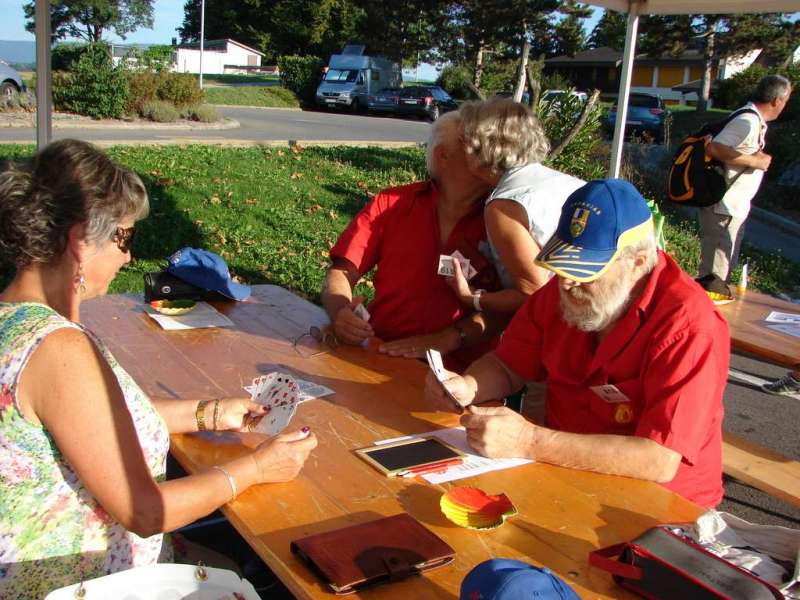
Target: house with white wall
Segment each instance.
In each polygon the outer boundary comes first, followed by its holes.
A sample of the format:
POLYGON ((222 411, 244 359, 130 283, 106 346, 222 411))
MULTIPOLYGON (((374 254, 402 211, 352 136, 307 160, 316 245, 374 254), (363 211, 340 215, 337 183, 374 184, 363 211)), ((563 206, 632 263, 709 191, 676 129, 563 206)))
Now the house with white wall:
MULTIPOLYGON (((205 74, 218 74, 239 72, 251 70, 260 67, 263 53, 231 39, 223 39, 221 40, 208 40, 204 42, 202 66, 205 74)), ((200 50, 199 43, 194 44, 183 44, 176 47, 175 64, 175 72, 200 73, 200 50)))

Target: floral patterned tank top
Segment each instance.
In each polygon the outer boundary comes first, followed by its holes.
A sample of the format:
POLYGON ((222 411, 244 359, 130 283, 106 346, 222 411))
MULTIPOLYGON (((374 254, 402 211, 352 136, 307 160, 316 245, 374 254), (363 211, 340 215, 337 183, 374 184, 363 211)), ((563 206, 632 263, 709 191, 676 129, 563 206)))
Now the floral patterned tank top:
MULTIPOLYGON (((119 383, 138 435, 145 459, 153 476, 159 481, 165 478, 166 458, 169 447, 169 434, 165 423, 139 387, 115 360, 104 344, 83 327, 66 319, 46 305, 35 303, 0 303, 0 598, 43 598, 49 591, 80 581, 131 568, 153 564, 160 561, 163 535, 141 538, 128 531, 100 506, 59 451, 47 429, 23 418, 16 396, 17 385, 30 356, 48 334, 64 327, 78 328, 89 335, 109 364, 119 383)), ((162 561, 172 557, 161 556, 162 561)))

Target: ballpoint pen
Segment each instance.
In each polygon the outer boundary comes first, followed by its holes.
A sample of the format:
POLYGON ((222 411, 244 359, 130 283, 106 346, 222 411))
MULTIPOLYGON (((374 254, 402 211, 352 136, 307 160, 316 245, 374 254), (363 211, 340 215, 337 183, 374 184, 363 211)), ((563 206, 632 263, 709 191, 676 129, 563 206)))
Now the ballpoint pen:
POLYGON ((425 474, 437 471, 445 470, 451 466, 459 465, 463 463, 463 459, 459 458, 455 458, 429 464, 413 468, 410 468, 404 471, 397 473, 397 476, 404 477, 411 477, 420 474, 425 474))

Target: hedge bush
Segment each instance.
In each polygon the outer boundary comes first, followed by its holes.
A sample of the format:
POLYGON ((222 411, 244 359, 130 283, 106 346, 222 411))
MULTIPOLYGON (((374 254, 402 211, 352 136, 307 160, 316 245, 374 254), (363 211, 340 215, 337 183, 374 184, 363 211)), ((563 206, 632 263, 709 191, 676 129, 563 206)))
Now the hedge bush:
POLYGON ((212 123, 220 120, 219 114, 215 107, 207 104, 203 104, 189 108, 186 117, 192 120, 205 123, 212 123))
POLYGON ((52 49, 51 58, 51 69, 54 71, 68 71, 72 69, 73 64, 77 62, 88 46, 84 43, 72 42, 67 43, 61 43, 57 45, 52 49))
POLYGON ((161 75, 158 73, 142 71, 138 72, 129 73, 128 78, 129 88, 129 92, 126 104, 126 112, 129 114, 142 114, 142 109, 145 104, 157 99, 157 93, 161 80, 161 75))
POLYGON ((73 64, 72 69, 53 78, 53 100, 55 108, 96 118, 121 118, 125 112, 129 91, 128 80, 124 68, 113 67, 109 45, 98 43, 86 46, 79 59, 73 64))
POLYGON ((146 118, 156 122, 164 123, 168 123, 177 121, 181 115, 177 108, 171 103, 161 100, 151 100, 143 104, 141 110, 141 115, 146 118))
POLYGON ((198 80, 191 73, 161 73, 157 93, 158 99, 172 103, 175 107, 180 108, 197 105, 203 102, 204 98, 203 90, 199 86, 198 80))
POLYGON ((453 97, 460 99, 471 99, 475 96, 468 86, 473 80, 472 70, 466 65, 447 64, 442 70, 435 83, 441 87, 453 97))
POLYGON ((295 93, 302 103, 313 104, 317 87, 322 78, 322 70, 326 63, 321 58, 314 56, 280 56, 277 62, 280 72, 280 78, 283 86, 295 93))
MULTIPOLYGON (((794 90, 800 85, 800 65, 792 65, 782 69, 775 67, 769 68, 755 64, 727 79, 718 82, 713 98, 717 108, 727 108, 733 110, 740 107, 748 102, 752 93, 761 79, 765 76, 771 74, 779 74, 791 79, 794 90)), ((800 119, 800 94, 794 92, 788 104, 781 115, 780 121, 800 119)))

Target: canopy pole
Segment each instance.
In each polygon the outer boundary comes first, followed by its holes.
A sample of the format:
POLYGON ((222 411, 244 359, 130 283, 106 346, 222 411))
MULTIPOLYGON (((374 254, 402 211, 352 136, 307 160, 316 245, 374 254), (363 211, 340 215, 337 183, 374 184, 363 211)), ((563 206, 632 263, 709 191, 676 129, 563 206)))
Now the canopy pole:
POLYGON ((629 95, 635 52, 640 6, 637 0, 630 0, 622 68, 620 81, 614 134, 611 152, 611 159, 609 173, 610 178, 619 178, 624 140, 625 126, 627 116, 629 95))
POLYGON ((52 140, 52 96, 51 91, 52 87, 51 70, 51 33, 50 0, 36 0, 35 9, 36 66, 36 126, 37 148, 41 149, 52 140))
POLYGON ((199 87, 203 90, 203 66, 204 44, 204 32, 205 10, 205 0, 201 0, 201 14, 200 37, 200 44, 199 67, 199 87))

